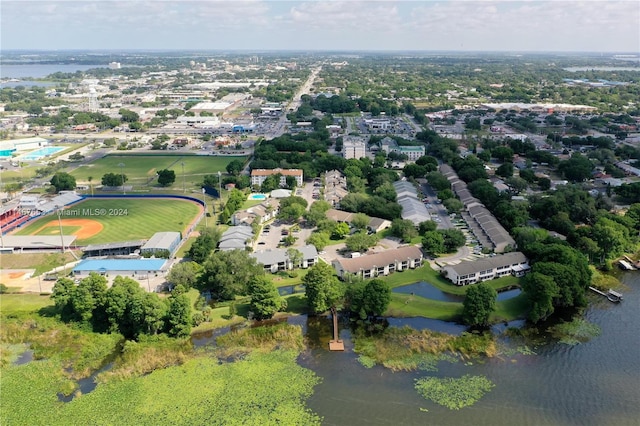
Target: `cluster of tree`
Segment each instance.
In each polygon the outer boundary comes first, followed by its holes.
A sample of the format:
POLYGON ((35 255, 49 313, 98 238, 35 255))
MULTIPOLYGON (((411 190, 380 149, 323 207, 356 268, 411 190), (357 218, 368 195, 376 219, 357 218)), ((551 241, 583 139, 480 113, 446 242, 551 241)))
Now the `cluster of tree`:
POLYGON ((465 298, 463 301, 463 307, 462 318, 464 323, 471 326, 485 326, 489 325, 489 319, 491 314, 495 311, 497 294, 495 290, 486 283, 481 283, 475 285, 469 286, 465 294, 465 298))
POLYGON ((114 187, 118 186, 122 186, 126 181, 127 183, 128 178, 125 174, 117 173, 108 173, 102 176, 101 181, 102 185, 114 187))
POLYGON ((554 191, 544 196, 535 196, 530 198, 530 206, 529 210, 532 217, 539 220, 543 227, 567 235, 573 231, 577 225, 589 225, 595 223, 597 214, 599 209, 607 207, 603 198, 594 198, 587 192, 577 185, 565 185, 559 187, 554 191))
POLYGON ((308 203, 304 198, 296 196, 291 196, 280 200, 280 209, 277 217, 281 220, 288 223, 293 223, 298 221, 302 217, 306 210, 308 203))
POLYGON ((165 332, 174 337, 188 337, 191 329, 191 306, 188 297, 179 291, 174 291, 168 299, 160 299, 157 294, 144 291, 138 282, 128 277, 116 277, 111 287, 107 289, 107 281, 105 277, 92 273, 89 277, 82 279, 77 286, 70 278, 60 278, 54 286, 51 297, 62 320, 68 322, 75 322, 91 326, 97 332, 121 333, 126 339, 137 339, 142 335, 151 335, 165 332))
POLYGON ((325 128, 323 132, 318 131, 293 135, 286 134, 268 141, 263 141, 255 148, 253 160, 250 165, 251 169, 297 168, 302 169, 305 177, 315 177, 326 170, 343 170, 346 161, 343 157, 328 154, 328 148, 331 144, 328 133, 325 128))
POLYGON ((594 169, 594 164, 586 157, 579 153, 575 153, 567 160, 561 161, 558 166, 558 171, 562 173, 565 178, 572 182, 581 182, 590 178, 594 169))
POLYGON ((345 246, 348 251, 353 252, 365 252, 368 248, 373 247, 378 243, 379 237, 375 234, 370 234, 364 230, 361 230, 354 233, 347 238, 345 242, 345 246))
POLYGON ((333 268, 328 263, 320 262, 311 267, 303 279, 303 283, 305 287, 305 292, 308 307, 311 313, 316 314, 323 313, 331 309, 333 312, 342 301, 346 290, 344 284, 340 282, 334 274, 333 268))
POLYGON ((167 169, 162 169, 164 170, 159 170, 157 173, 158 184, 163 187, 166 187, 171 185, 175 182, 176 176, 175 171, 167 169))
POLYGON ((383 315, 387 309, 391 300, 391 290, 389 286, 385 281, 378 279, 373 279, 366 281, 359 281, 350 283, 347 288, 345 295, 345 305, 349 310, 353 316, 360 320, 368 320, 372 318, 379 317, 383 315))
POLYGON ((232 300, 237 296, 243 296, 249 293, 248 285, 254 277, 260 276, 264 275, 264 270, 262 266, 244 250, 232 250, 230 251, 218 251, 211 254, 203 263, 203 270, 197 281, 196 287, 200 290, 210 292, 213 298, 219 300, 232 300))
POLYGON ((438 254, 449 253, 453 252, 464 245, 465 245, 466 239, 463 233, 459 230, 454 228, 442 229, 424 232, 422 239, 422 248, 425 253, 433 256, 438 254))
POLYGON ((198 264, 202 264, 210 255, 216 247, 222 235, 218 228, 206 228, 200 231, 200 235, 195 240, 187 253, 187 257, 198 264))
POLYGON ((300 98, 303 102, 307 101, 313 109, 321 111, 321 112, 333 114, 344 113, 358 112, 358 104, 353 100, 347 96, 343 95, 336 95, 328 97, 321 94, 314 98, 313 98, 308 95, 304 95, 300 98))
POLYGON ((58 172, 51 178, 50 183, 55 189, 57 193, 61 191, 74 190, 76 187, 76 179, 71 175, 65 172, 58 172))
POLYGON ((244 163, 242 161, 238 160, 233 160, 227 164, 226 169, 227 173, 230 175, 234 176, 238 176, 242 171, 244 167, 244 163))
POLYGON ((634 182, 629 184, 625 183, 620 186, 613 189, 614 193, 625 200, 632 203, 636 203, 640 202, 640 182, 634 182))
MULTIPOLYGON (((392 220, 401 216, 402 209, 400 205, 381 196, 376 195, 372 196, 367 196, 366 194, 356 193, 350 193, 342 199, 340 203, 341 209, 350 212, 359 213, 363 213, 371 217, 377 217, 389 220, 392 220)), ((395 199, 395 189, 392 193, 395 199)))
POLYGON ((425 177, 428 173, 436 171, 438 167, 437 158, 430 156, 424 156, 417 159, 415 163, 406 164, 403 170, 403 174, 408 178, 421 178, 425 177))
POLYGON ((234 213, 242 207, 246 199, 246 195, 241 191, 237 189, 233 189, 229 194, 229 197, 226 202, 223 210, 220 215, 220 222, 225 223, 229 220, 234 213))
POLYGON ((483 161, 473 155, 469 155, 464 158, 456 157, 451 163, 451 165, 457 173, 460 179, 468 183, 480 179, 486 179, 487 175, 483 161))
POLYGON ((533 241, 523 246, 519 246, 529 259, 532 271, 523 278, 522 287, 530 304, 530 310, 528 316, 531 321, 536 322, 546 319, 559 308, 583 307, 587 302, 586 293, 591 281, 591 271, 586 257, 582 253, 557 239, 550 238, 545 236, 543 240, 538 240, 538 236, 525 229, 516 232, 520 241, 528 239, 533 241))

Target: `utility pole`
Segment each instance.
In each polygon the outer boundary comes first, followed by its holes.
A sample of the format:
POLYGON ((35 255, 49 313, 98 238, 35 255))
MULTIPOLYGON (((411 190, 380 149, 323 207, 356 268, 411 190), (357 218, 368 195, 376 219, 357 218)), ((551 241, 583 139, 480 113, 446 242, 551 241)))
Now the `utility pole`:
POLYGON ((123 163, 119 163, 118 166, 120 167, 121 171, 122 187, 123 195, 125 195, 125 185, 124 187, 125 181, 124 176, 123 169, 125 166, 125 164, 123 163))
POLYGON ((184 166, 184 162, 185 161, 181 162, 182 169, 183 185, 183 194, 186 193, 185 184, 185 175, 184 166))
POLYGON ((207 219, 207 205, 206 201, 205 194, 206 191, 204 187, 202 189, 202 194, 204 206, 204 210, 205 228, 209 227, 208 226, 207 219))
POLYGON ((62 226, 61 221, 61 210, 62 210, 60 206, 56 205, 55 208, 57 213, 58 219, 59 227, 61 242, 62 253, 64 253, 65 250, 64 245, 64 239, 62 226))

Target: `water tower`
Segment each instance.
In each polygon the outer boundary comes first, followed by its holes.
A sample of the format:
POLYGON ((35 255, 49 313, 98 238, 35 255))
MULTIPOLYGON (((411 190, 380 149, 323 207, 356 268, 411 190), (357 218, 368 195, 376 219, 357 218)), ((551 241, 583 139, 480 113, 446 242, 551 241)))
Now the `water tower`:
POLYGON ((98 108, 97 93, 95 87, 91 86, 89 90, 88 97, 88 111, 93 112, 97 112, 98 108))

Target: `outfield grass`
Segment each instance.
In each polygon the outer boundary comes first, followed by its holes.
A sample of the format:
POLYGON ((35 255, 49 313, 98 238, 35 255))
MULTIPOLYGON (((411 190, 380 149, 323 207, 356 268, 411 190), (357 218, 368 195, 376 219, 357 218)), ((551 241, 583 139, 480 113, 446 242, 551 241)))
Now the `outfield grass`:
MULTIPOLYGON (((168 231, 175 231, 184 232, 199 212, 200 206, 190 201, 163 198, 133 199, 121 198, 123 199, 89 199, 69 207, 63 218, 76 219, 89 219, 97 221, 103 225, 103 230, 98 234, 92 237, 78 240, 77 244, 82 245, 143 239, 149 239, 155 232, 168 231), (84 213, 97 211, 95 209, 118 210, 119 215, 102 214, 98 215, 84 213)), ((19 231, 15 235, 31 235, 51 221, 57 221, 57 217, 52 214, 37 220, 19 231)), ((53 229, 58 229, 58 226, 43 228, 37 235, 51 235, 53 229)))
POLYGON ((181 187, 183 176, 182 162, 184 165, 184 175, 185 185, 191 188, 194 184, 202 182, 204 175, 217 173, 219 171, 226 173, 226 166, 233 160, 245 161, 246 157, 230 156, 209 156, 158 154, 117 154, 105 156, 85 165, 80 166, 71 172, 78 182, 88 183, 88 177, 92 176, 94 185, 99 185, 103 175, 107 173, 124 173, 128 179, 127 184, 135 186, 157 186, 156 174, 159 170, 168 169, 173 170, 176 175, 176 180, 172 187, 181 187), (118 164, 125 164, 122 168, 118 164))

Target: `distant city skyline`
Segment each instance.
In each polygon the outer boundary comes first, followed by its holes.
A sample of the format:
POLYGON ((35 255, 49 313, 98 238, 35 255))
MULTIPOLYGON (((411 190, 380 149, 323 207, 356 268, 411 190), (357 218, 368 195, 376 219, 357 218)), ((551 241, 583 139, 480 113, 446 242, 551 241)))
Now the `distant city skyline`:
POLYGON ((67 0, 61 1, 2 0, 0 19, 1 28, 0 49, 5 50, 116 50, 120 49, 187 50, 352 50, 479 51, 550 52, 640 52, 640 1, 634 1, 387 1, 281 1, 277 0, 123 1, 102 0, 86 1, 67 0))

